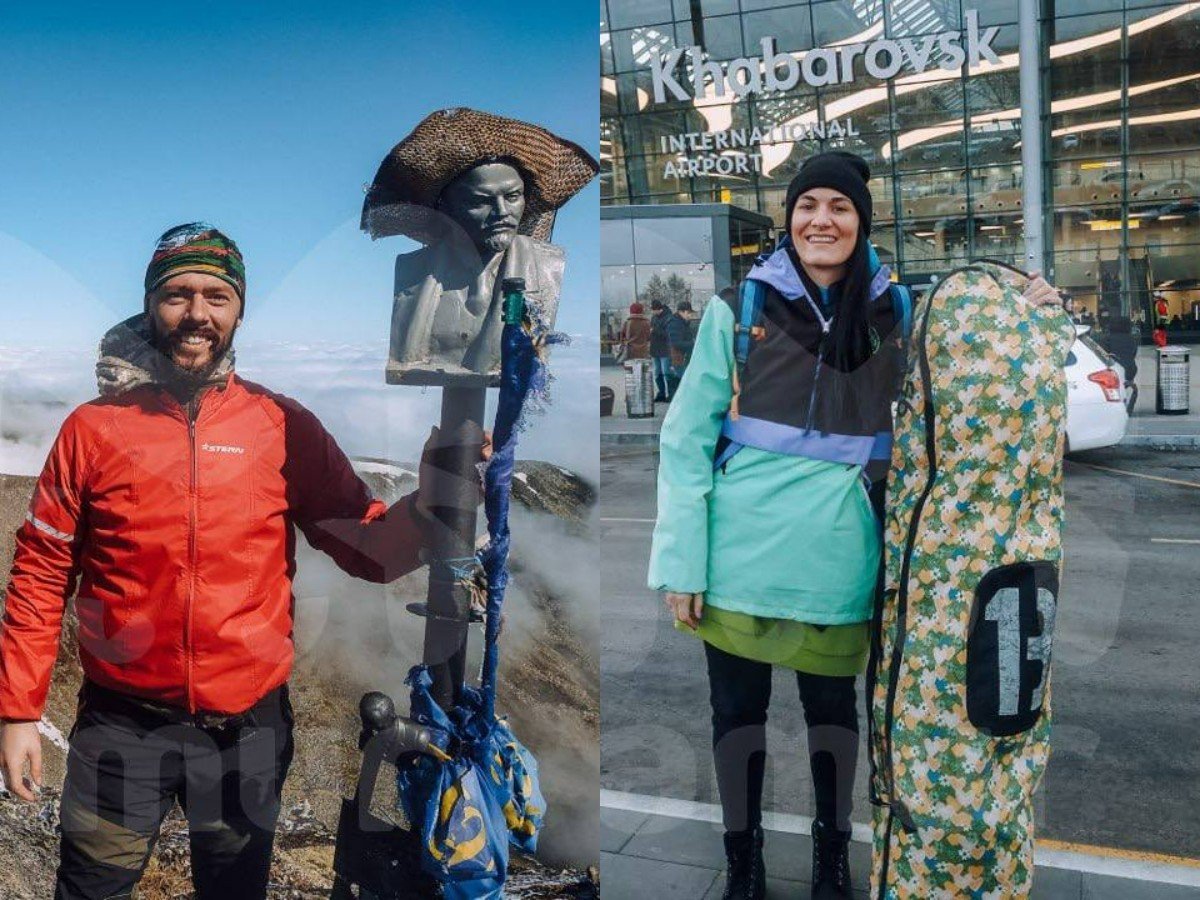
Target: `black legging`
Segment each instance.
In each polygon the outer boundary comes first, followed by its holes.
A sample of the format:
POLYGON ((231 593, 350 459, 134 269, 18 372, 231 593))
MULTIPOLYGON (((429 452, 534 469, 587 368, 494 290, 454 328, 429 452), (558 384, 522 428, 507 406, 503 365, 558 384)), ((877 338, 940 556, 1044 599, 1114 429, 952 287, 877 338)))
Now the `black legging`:
MULTIPOLYGON (((771 665, 735 656, 705 643, 712 709, 714 760, 726 831, 740 831, 761 825, 763 785, 766 753, 766 720, 771 691, 771 665)), ((849 831, 859 737, 854 676, 826 676, 796 672, 807 728, 807 738, 818 819, 849 831)))

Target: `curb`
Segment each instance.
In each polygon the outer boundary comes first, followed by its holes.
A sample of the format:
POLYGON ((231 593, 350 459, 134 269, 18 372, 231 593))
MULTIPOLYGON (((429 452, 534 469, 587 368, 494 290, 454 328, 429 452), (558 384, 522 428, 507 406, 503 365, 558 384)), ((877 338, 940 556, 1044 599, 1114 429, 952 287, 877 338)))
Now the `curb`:
POLYGON ((1184 435, 1164 435, 1143 434, 1139 435, 1127 435, 1119 442, 1118 446, 1129 447, 1138 447, 1165 450, 1180 450, 1200 448, 1200 434, 1184 435))
MULTIPOLYGON (((1183 857, 1077 844, 1050 839, 1038 839, 1035 843, 1035 864, 1038 868, 1059 870, 1147 884, 1200 888, 1200 861, 1183 857)), ((648 817, 710 823, 718 832, 721 821, 721 808, 715 804, 620 792, 601 788, 600 808, 641 813, 648 817)), ((812 830, 812 818, 801 815, 764 811, 764 830, 778 833, 808 836, 812 830)), ((870 845, 872 839, 871 824, 854 822, 852 826, 852 841, 870 845)), ((1093 893, 1085 889, 1082 896, 1118 896, 1109 890, 1122 887, 1119 881, 1103 890, 1093 893)), ((1119 895, 1128 896, 1127 888, 1119 895)))
MULTIPOLYGON (((1127 435, 1115 446, 1126 447, 1133 447, 1175 451, 1200 449, 1200 434, 1195 435, 1127 435)), ((602 432, 600 436, 601 447, 610 446, 629 446, 656 447, 659 440, 658 433, 630 432, 602 432)))
POLYGON ((600 436, 600 443, 602 448, 606 446, 634 446, 657 447, 659 440, 659 433, 629 432, 602 432, 600 436))

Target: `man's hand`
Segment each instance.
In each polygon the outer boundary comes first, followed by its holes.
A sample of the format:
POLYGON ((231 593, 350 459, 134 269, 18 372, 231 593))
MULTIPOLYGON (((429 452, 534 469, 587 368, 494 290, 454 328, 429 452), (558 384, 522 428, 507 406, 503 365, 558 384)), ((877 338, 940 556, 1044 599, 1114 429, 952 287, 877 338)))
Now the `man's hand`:
POLYGON ((42 778, 42 762, 41 739, 35 722, 15 722, 0 725, 0 773, 8 790, 27 802, 34 803, 38 801, 35 791, 40 793, 42 778), (26 762, 29 767, 29 776, 27 781, 25 774, 26 762))
MULTIPOLYGON (((463 445, 480 439, 477 429, 472 439, 469 423, 458 434, 443 436, 439 428, 433 427, 422 451, 418 476, 417 509, 423 515, 431 518, 433 507, 456 507, 463 476, 454 473, 456 456, 463 445)), ((478 462, 487 463, 493 456, 492 435, 484 429, 478 462)), ((468 476, 476 493, 476 504, 482 502, 482 484, 473 468, 468 476)))
POLYGON ((664 601, 667 607, 679 622, 693 630, 697 629, 703 614, 704 600, 704 593, 691 593, 665 592, 664 601))
POLYGON ((1023 294, 1023 298, 1032 305, 1041 306, 1056 304, 1062 305, 1062 300, 1057 290, 1042 277, 1040 272, 1033 272, 1030 276, 1030 280, 1023 294))

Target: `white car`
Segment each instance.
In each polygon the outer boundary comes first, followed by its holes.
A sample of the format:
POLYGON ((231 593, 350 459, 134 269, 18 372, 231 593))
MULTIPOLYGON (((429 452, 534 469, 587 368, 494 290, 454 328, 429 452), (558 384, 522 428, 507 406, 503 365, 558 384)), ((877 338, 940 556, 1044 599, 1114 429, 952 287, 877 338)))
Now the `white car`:
POLYGON ((1124 368, 1087 334, 1089 328, 1077 328, 1077 337, 1068 356, 1065 367, 1068 387, 1068 395, 1066 452, 1113 446, 1124 437, 1128 422, 1124 368))

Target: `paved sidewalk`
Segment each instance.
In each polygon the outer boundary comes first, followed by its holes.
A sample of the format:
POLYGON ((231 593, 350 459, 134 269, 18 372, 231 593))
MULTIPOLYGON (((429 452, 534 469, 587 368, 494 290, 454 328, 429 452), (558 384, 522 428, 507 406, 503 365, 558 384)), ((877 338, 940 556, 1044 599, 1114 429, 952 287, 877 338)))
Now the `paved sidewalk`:
MULTIPOLYGON (((604 791, 601 798, 601 880, 604 900, 719 900, 724 888, 724 860, 720 826, 702 805, 662 801, 667 807, 678 806, 676 813, 692 812, 701 816, 689 818, 637 810, 644 798, 604 791)), ((1200 869, 1162 865, 1106 855, 1039 849, 1033 900, 1200 900, 1200 869)), ((768 877, 768 900, 807 900, 811 886, 811 843, 807 818, 767 814, 765 856, 768 877)), ((866 826, 856 827, 850 855, 855 900, 869 900, 870 849, 866 826)))
MULTIPOLYGON (((1156 365, 1155 348, 1142 346, 1139 350, 1137 381, 1139 392, 1137 404, 1121 446, 1146 446, 1169 449, 1200 447, 1200 346, 1194 348, 1190 371, 1190 413, 1183 415, 1156 415, 1155 410, 1155 391, 1156 365)), ((625 412, 623 367, 618 366, 601 366, 601 384, 614 389, 616 396, 613 416, 600 419, 601 446, 608 449, 625 444, 643 447, 657 445, 659 431, 670 405, 655 403, 655 417, 629 419, 625 412)))

